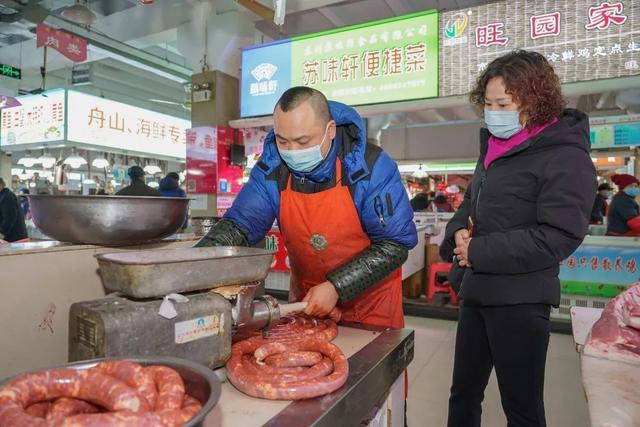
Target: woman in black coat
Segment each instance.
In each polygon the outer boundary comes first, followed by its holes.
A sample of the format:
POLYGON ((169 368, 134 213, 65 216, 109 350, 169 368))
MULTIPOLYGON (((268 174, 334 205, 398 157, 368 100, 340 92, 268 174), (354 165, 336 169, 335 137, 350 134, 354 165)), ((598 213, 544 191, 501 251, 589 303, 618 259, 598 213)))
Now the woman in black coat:
POLYGON ((461 280, 459 296, 462 300, 459 314, 452 388, 449 404, 449 427, 480 426, 482 401, 491 370, 495 367, 504 410, 510 426, 546 426, 543 397, 545 364, 550 330, 550 308, 560 303, 559 263, 576 250, 586 235, 597 186, 596 173, 589 154, 590 149, 588 116, 578 110, 565 110, 558 77, 544 56, 533 52, 515 51, 492 62, 480 77, 471 97, 472 103, 483 109, 487 129, 482 129, 480 139, 480 158, 463 204, 448 225, 441 251, 443 259, 454 259, 458 271, 451 272, 461 280))

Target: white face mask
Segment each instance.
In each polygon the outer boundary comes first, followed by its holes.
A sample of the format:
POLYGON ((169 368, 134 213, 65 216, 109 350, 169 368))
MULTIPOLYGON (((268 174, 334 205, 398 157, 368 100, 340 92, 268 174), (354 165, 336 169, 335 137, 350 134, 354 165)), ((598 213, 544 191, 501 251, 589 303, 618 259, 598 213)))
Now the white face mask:
POLYGON ((283 160, 292 170, 305 173, 314 170, 324 159, 321 149, 325 142, 329 127, 327 127, 324 134, 322 142, 318 145, 309 148, 297 150, 288 150, 278 147, 279 152, 283 160))

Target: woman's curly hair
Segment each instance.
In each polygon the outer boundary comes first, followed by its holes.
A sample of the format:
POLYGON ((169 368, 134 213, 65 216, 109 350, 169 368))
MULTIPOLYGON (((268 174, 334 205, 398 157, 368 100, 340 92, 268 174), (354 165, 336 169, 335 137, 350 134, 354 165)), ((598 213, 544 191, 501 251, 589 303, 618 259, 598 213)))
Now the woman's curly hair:
POLYGON ((487 69, 479 76, 475 89, 470 93, 470 101, 479 108, 484 108, 485 102, 485 93, 488 82, 494 78, 499 77, 503 79, 507 94, 511 94, 515 101, 521 105, 520 111, 527 120, 526 126, 530 127, 547 123, 561 114, 566 104, 561 92, 560 80, 553 68, 544 56, 536 52, 516 50, 496 59, 488 65, 487 69))

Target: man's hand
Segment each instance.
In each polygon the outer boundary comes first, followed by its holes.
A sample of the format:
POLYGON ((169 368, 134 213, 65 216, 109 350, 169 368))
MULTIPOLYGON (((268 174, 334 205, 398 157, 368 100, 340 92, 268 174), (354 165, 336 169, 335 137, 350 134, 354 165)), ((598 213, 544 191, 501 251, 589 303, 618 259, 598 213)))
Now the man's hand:
POLYGON ((334 308, 339 300, 339 296, 334 286, 331 282, 327 281, 311 288, 303 300, 304 301, 309 303, 304 312, 308 315, 316 317, 323 317, 328 315, 334 308))
POLYGON ((462 229, 455 233, 455 238, 456 248, 454 249, 454 253, 457 257, 459 265, 462 267, 471 267, 471 264, 469 260, 468 252, 469 244, 471 240, 470 234, 468 230, 462 229))

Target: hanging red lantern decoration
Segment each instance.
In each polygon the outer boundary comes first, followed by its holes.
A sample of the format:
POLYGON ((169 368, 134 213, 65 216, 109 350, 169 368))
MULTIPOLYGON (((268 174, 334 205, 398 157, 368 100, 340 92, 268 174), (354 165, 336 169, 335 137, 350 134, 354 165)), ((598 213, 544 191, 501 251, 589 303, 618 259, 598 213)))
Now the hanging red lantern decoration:
POLYGON ((139 3, 143 5, 150 5, 154 3, 154 0, 139 0, 139 3))

